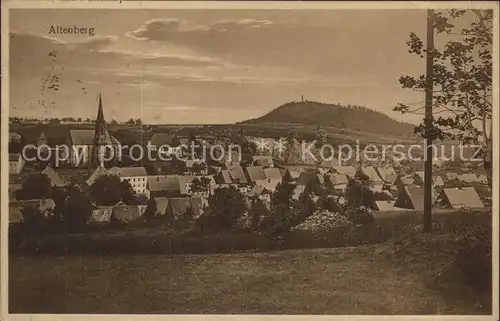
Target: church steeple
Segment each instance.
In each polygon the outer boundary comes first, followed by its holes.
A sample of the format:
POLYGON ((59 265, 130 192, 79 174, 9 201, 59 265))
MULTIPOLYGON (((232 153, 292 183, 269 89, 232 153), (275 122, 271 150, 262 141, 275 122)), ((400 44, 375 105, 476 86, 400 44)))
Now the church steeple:
POLYGON ((99 95, 98 108, 97 117, 95 122, 95 126, 94 141, 93 141, 91 165, 96 166, 102 164, 102 158, 106 153, 105 147, 112 145, 111 139, 108 131, 106 123, 104 119, 104 115, 102 101, 102 97, 100 93, 99 95))
POLYGON ((102 96, 100 92, 99 94, 98 111, 96 121, 96 123, 103 123, 105 122, 104 118, 102 102, 102 96))

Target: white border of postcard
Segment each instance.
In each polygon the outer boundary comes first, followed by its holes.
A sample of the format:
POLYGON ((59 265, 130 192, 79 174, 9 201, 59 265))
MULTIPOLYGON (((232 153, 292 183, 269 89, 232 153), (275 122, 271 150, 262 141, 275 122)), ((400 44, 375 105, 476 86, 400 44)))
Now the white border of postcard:
POLYGON ((1 201, 1 228, 0 232, 1 246, 1 284, 0 319, 22 321, 69 320, 73 321, 94 319, 105 320, 194 320, 225 320, 234 319, 242 321, 259 319, 264 320, 382 320, 390 319, 423 320, 499 320, 499 204, 499 141, 500 137, 499 122, 499 94, 498 80, 500 75, 498 63, 499 43, 498 31, 499 23, 499 3, 494 1, 461 2, 457 1, 441 2, 406 2, 402 1, 386 2, 353 2, 349 1, 323 2, 278 1, 274 2, 248 1, 205 2, 197 1, 188 2, 178 1, 68 1, 61 2, 8 0, 2 2, 2 35, 1 39, 2 57, 1 73, 2 77, 1 125, 1 201), (493 46, 494 53, 493 78, 493 106, 497 106, 493 111, 493 132, 497 135, 494 140, 493 191, 493 315, 489 316, 360 316, 353 315, 319 316, 282 316, 246 315, 242 316, 230 315, 89 315, 37 314, 33 315, 23 314, 8 314, 8 249, 7 244, 8 222, 8 157, 3 157, 8 155, 8 125, 9 105, 9 51, 9 9, 35 9, 35 8, 58 9, 188 9, 196 10, 203 9, 279 9, 283 10, 294 9, 312 10, 365 9, 444 9, 448 8, 477 9, 494 9, 494 28, 497 32, 493 46))

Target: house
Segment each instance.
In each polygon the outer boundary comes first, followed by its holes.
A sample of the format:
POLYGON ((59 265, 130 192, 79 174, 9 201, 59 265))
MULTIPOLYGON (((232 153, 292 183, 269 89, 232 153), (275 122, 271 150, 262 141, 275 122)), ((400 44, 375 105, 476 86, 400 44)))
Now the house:
POLYGON ((324 176, 320 174, 313 172, 301 172, 299 176, 296 181, 298 185, 302 185, 305 186, 310 183, 317 184, 323 184, 324 182, 324 176))
POLYGON ((406 175, 404 176, 398 176, 395 181, 394 184, 400 188, 402 188, 407 185, 412 185, 415 179, 414 179, 413 175, 406 175))
POLYGON ((256 180, 255 182, 255 186, 258 186, 266 189, 272 192, 274 192, 275 191, 277 187, 282 181, 281 179, 267 179, 263 180, 256 180))
POLYGON ((185 161, 187 173, 190 175, 207 175, 208 171, 208 168, 206 164, 201 160, 187 160, 185 161))
POLYGON ((66 183, 55 170, 51 167, 47 166, 44 170, 41 171, 41 174, 43 174, 47 176, 49 178, 51 186, 54 187, 65 187, 66 185, 66 183))
POLYGON ((265 202, 270 202, 271 200, 271 191, 270 191, 263 187, 259 186, 255 186, 248 192, 247 197, 251 199, 252 198, 257 198, 265 202))
POLYGON ((384 201, 375 201, 375 209, 376 211, 385 212, 394 211, 399 209, 394 207, 395 201, 391 200, 388 200, 384 201))
POLYGON ((21 214, 23 210, 29 209, 36 210, 40 211, 41 215, 44 216, 48 216, 52 215, 55 208, 55 202, 51 199, 34 199, 30 200, 24 200, 18 201, 19 205, 18 204, 21 214))
POLYGON ((87 180, 86 183, 88 186, 92 186, 98 178, 102 176, 106 176, 115 175, 113 172, 108 170, 102 166, 98 166, 96 169, 90 176, 87 180))
POLYGON ((399 175, 395 171, 394 167, 390 166, 383 166, 385 167, 380 167, 376 168, 376 170, 379 176, 385 184, 393 185, 399 175))
POLYGON ((439 196, 434 203, 433 208, 438 208, 455 209, 466 208, 477 209, 484 208, 484 205, 479 195, 474 187, 464 187, 460 188, 444 188, 441 192, 439 196))
POLYGON ((346 175, 350 177, 354 177, 356 175, 357 171, 356 167, 352 166, 335 166, 331 169, 335 172, 342 175, 346 175))
MULTIPOLYGON (((406 209, 423 210, 424 193, 424 189, 417 185, 407 185, 402 188, 401 187, 398 197, 394 203, 394 207, 406 209)), ((433 189, 432 194, 432 198, 434 201, 437 197, 436 193, 433 189)))
POLYGON ((349 181, 348 176, 344 174, 332 173, 328 174, 327 175, 327 176, 332 185, 333 185, 334 189, 339 190, 343 190, 346 188, 349 181))
POLYGON ((458 175, 458 179, 463 182, 470 183, 480 183, 480 181, 477 175, 470 173, 465 173, 467 174, 462 174, 458 175))
MULTIPOLYGON (((423 186, 424 184, 425 172, 421 171, 416 171, 413 176, 414 179, 413 184, 423 186)), ((445 185, 444 181, 442 177, 438 175, 433 175, 432 178, 432 186, 435 187, 441 187, 445 185)))
POLYGON ((478 181, 483 184, 488 184, 488 180, 486 175, 477 175, 478 177, 478 181))
POLYGON ((244 171, 239 162, 225 162, 224 165, 224 169, 228 171, 231 178, 232 184, 247 184, 248 182, 245 175, 244 171))
POLYGON ((261 166, 248 166, 247 168, 246 166, 247 177, 247 181, 253 183, 258 180, 265 180, 266 178, 266 176, 264 170, 261 166))
POLYGON ((167 209, 169 202, 169 198, 165 197, 157 197, 153 199, 156 204, 156 211, 155 215, 158 215, 163 216, 167 214, 167 209))
POLYGON ((90 217, 88 222, 91 223, 105 223, 110 221, 113 211, 113 206, 97 206, 92 212, 91 217, 90 217))
POLYGON ((299 169, 295 168, 293 169, 288 169, 286 172, 283 176, 283 180, 286 181, 295 181, 300 177, 302 170, 303 169, 299 169))
MULTIPOLYGON (((84 166, 88 165, 94 152, 95 144, 95 129, 70 129, 67 138, 67 145, 69 148, 69 162, 74 166, 84 166)), ((106 148, 108 153, 112 153, 116 158, 121 151, 121 146, 119 141, 113 136, 109 134, 109 132, 105 131, 103 143, 106 148)))
POLYGON ((159 197, 173 197, 180 196, 181 192, 180 184, 179 179, 179 175, 157 175, 153 176, 147 176, 147 187, 149 196, 154 198, 159 197))
POLYGON ((282 175, 279 169, 277 168, 264 168, 264 172, 265 176, 266 179, 270 179, 277 180, 277 179, 282 180, 282 175))
POLYGON ((9 174, 20 174, 22 171, 25 165, 25 161, 20 153, 9 153, 9 174))
POLYGON ((233 184, 233 182, 230 174, 228 170, 221 170, 221 172, 216 175, 215 178, 217 184, 221 186, 228 186, 233 184))
POLYGON ((272 156, 266 155, 255 155, 257 156, 252 156, 252 162, 254 166, 260 166, 266 169, 269 168, 273 168, 274 166, 274 162, 272 156))
POLYGON ((374 166, 363 166, 359 169, 358 174, 363 174, 368 177, 371 182, 378 184, 383 184, 384 182, 377 172, 374 166))
POLYGON ((120 168, 112 168, 110 171, 112 172, 120 178, 120 181, 128 181, 133 191, 137 195, 143 195, 148 198, 150 197, 148 188, 147 187, 148 180, 148 176, 146 171, 144 167, 124 167, 120 168))
POLYGON ((124 222, 128 222, 136 220, 142 217, 147 207, 148 206, 142 205, 124 205, 120 204, 122 205, 117 205, 113 206, 112 213, 112 217, 117 220, 120 221, 124 222))
POLYGON ((201 197, 192 197, 188 198, 170 198, 167 209, 167 215, 175 220, 184 219, 197 218, 202 215, 207 204, 201 197))

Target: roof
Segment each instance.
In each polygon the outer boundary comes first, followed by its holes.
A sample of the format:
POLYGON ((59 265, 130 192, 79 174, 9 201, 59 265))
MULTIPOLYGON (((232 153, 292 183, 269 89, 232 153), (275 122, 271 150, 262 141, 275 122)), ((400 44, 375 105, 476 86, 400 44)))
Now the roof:
POLYGON ((254 163, 260 165, 265 166, 269 166, 274 164, 274 162, 271 156, 267 155, 256 155, 251 157, 254 163))
POLYGON ((17 141, 22 139, 22 137, 19 133, 13 132, 9 132, 9 141, 14 141, 18 140, 17 141))
POLYGON ((145 168, 143 167, 123 167, 119 169, 117 175, 121 177, 140 177, 147 176, 147 173, 145 168))
POLYGON ((45 133, 45 132, 42 131, 39 137, 38 136, 38 140, 46 140, 47 138, 47 137, 45 133))
POLYGON ((326 174, 329 176, 330 180, 330 182, 334 185, 343 184, 347 184, 349 181, 347 175, 343 174, 339 174, 334 173, 330 174, 326 174))
POLYGON ((172 215, 174 219, 175 218, 179 218, 186 215, 188 213, 189 209, 191 206, 190 198, 170 198, 169 203, 168 209, 169 215, 172 215))
POLYGON ((230 174, 228 170, 222 170, 218 176, 217 175, 217 180, 219 184, 232 184, 232 179, 230 174))
POLYGON ((135 220, 141 217, 144 213, 146 206, 142 205, 126 205, 124 206, 114 206, 113 209, 112 214, 115 219, 126 222, 135 220))
POLYGON ((282 179, 267 179, 265 180, 256 180, 255 182, 256 186, 262 187, 270 191, 274 191, 276 188, 278 184, 282 182, 282 179))
POLYGON ((477 192, 474 187, 464 187, 462 188, 444 188, 441 195, 445 196, 449 202, 452 208, 456 209, 465 207, 472 208, 483 208, 484 205, 477 192))
POLYGON ((470 173, 466 174, 462 174, 458 176, 458 179, 464 182, 469 182, 467 183, 475 182, 479 182, 479 179, 477 175, 470 173))
POLYGON ((392 166, 386 166, 382 167, 376 168, 376 170, 382 180, 387 183, 392 184, 397 179, 398 175, 392 166))
POLYGON ((247 183, 247 181, 243 170, 241 166, 238 162, 234 163, 230 162, 225 162, 225 166, 229 173, 233 182, 237 181, 240 183, 247 183))
POLYGON ((173 134, 158 133, 153 135, 151 139, 151 145, 156 146, 157 148, 163 145, 166 145, 170 147, 175 147, 179 146, 180 142, 177 136, 173 134))
POLYGON ((21 156, 21 154, 19 153, 9 153, 9 162, 18 162, 20 160, 21 156))
POLYGON ((155 197, 154 200, 156 203, 157 210, 155 211, 161 215, 165 215, 166 213, 169 202, 169 198, 165 197, 155 197))
POLYGON ((111 218, 113 211, 113 207, 111 206, 101 206, 93 210, 91 217, 89 219, 89 223, 98 222, 109 222, 111 218))
POLYGON ((282 175, 279 169, 277 168, 265 168, 264 170, 265 178, 268 179, 282 179, 282 175))
POLYGON ((337 172, 337 173, 346 175, 353 176, 355 175, 357 171, 355 167, 353 166, 335 166, 331 168, 337 172))
POLYGON ((388 201, 375 201, 376 207, 378 211, 393 211, 397 209, 394 206, 395 201, 391 200, 386 200, 388 201))
POLYGON ((113 173, 105 169, 104 167, 100 166, 96 168, 96 169, 87 180, 86 183, 90 186, 94 184, 98 177, 106 175, 114 175, 113 173))
POLYGON ((204 165, 205 163, 201 160, 186 160, 185 163, 187 168, 191 168, 192 167, 196 164, 204 165))
POLYGON ((47 210, 55 208, 55 202, 51 199, 34 199, 30 200, 23 200, 19 202, 21 207, 34 207, 39 208, 41 212, 45 212, 47 210))
POLYGON ((66 185, 66 183, 55 170, 51 167, 47 166, 44 170, 41 171, 41 174, 45 174, 49 179, 51 184, 51 186, 62 187, 66 185))
MULTIPOLYGON (((94 129, 70 129, 69 132, 70 138, 73 145, 94 145, 95 131, 94 129)), ((115 138, 110 135, 109 132, 106 131, 105 143, 110 145, 113 144, 117 144, 118 142, 115 138)))
POLYGON ((247 195, 249 197, 253 197, 261 195, 265 188, 261 186, 254 186, 247 195))
MULTIPOLYGON (((398 199, 395 203, 396 207, 400 200, 400 197, 404 197, 407 196, 410 201, 411 204, 413 209, 418 210, 422 210, 423 208, 424 196, 424 189, 421 187, 417 185, 406 185, 401 191, 403 194, 398 197, 398 199)), ((434 201, 437 197, 436 192, 432 189, 433 199, 434 201)))
POLYGON ((317 174, 313 172, 301 172, 298 178, 297 179, 297 184, 302 185, 306 185, 314 180, 319 181, 321 184, 324 176, 317 174))
POLYGON ((375 168, 376 167, 370 166, 363 166, 360 168, 360 172, 364 173, 367 177, 368 176, 371 181, 377 182, 381 182, 382 180, 375 168))
POLYGON ((264 170, 261 166, 247 166, 246 169, 248 176, 248 177, 251 182, 255 182, 257 180, 261 180, 266 179, 266 176, 264 170))
POLYGON ((154 176, 147 176, 148 182, 148 189, 153 192, 162 191, 180 191, 179 175, 158 175, 154 176))

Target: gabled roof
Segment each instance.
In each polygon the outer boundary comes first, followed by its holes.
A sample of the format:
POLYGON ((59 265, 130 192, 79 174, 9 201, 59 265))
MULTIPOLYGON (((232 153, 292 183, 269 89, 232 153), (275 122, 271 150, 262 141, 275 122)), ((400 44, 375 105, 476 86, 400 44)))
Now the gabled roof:
POLYGON ((376 170, 380 177, 385 183, 392 184, 394 183, 398 176, 398 175, 392 166, 383 166, 385 167, 380 167, 376 168, 376 170))
POLYGON ((334 185, 347 184, 349 181, 347 175, 343 174, 331 173, 332 174, 327 174, 329 178, 331 183, 334 185))
POLYGON ((228 171, 230 175, 233 182, 239 181, 237 182, 239 183, 247 183, 247 178, 246 180, 245 174, 241 166, 238 162, 225 162, 225 167, 228 171))
POLYGON ((96 168, 96 169, 88 179, 86 182, 88 186, 90 186, 94 184, 98 177, 106 175, 108 176, 110 175, 114 175, 113 173, 105 169, 104 167, 100 166, 96 168))
POLYGON ((440 197, 445 197, 448 201, 452 208, 457 209, 465 207, 472 208, 483 208, 484 205, 477 192, 474 187, 465 187, 461 188, 444 188, 441 193, 440 197))
MULTIPOLYGON (((410 202, 411 208, 417 210, 423 210, 424 193, 424 189, 417 185, 407 185, 402 188, 399 196, 395 203, 395 207, 400 207, 401 202, 403 198, 407 198, 410 202)), ((432 204, 438 195, 433 189, 432 192, 432 204)))
POLYGON ((89 219, 89 223, 98 222, 109 222, 111 218, 113 211, 113 206, 100 206, 95 209, 94 209, 90 218, 89 219))
POLYGON ((265 180, 256 180, 255 182, 256 186, 262 187, 270 191, 274 191, 276 188, 278 184, 282 182, 282 179, 267 179, 265 180))
POLYGON ((265 167, 264 172, 266 179, 282 179, 282 175, 279 169, 277 168, 266 168, 265 167))
POLYGON ((170 198, 169 203, 168 209, 167 210, 169 215, 173 216, 173 218, 179 218, 185 216, 188 212, 191 207, 191 205, 190 198, 170 198))
POLYGON ((255 155, 257 156, 252 156, 253 163, 257 165, 266 166, 270 166, 274 164, 274 162, 272 156, 264 155, 255 155))
POLYGON ((382 182, 382 180, 381 178, 374 167, 372 166, 362 166, 359 171, 369 177, 370 180, 374 182, 382 182))
POLYGON ((264 170, 261 166, 247 166, 246 169, 248 175, 249 181, 254 182, 257 180, 262 180, 266 179, 266 176, 264 170))
POLYGON ((220 184, 232 184, 232 179, 230 174, 228 170, 221 170, 221 171, 218 176, 217 174, 216 181, 220 184))
POLYGON ((386 200, 388 201, 375 201, 376 209, 379 211, 393 211, 398 209, 394 207, 395 201, 391 200, 386 200))
POLYGON ((42 170, 41 174, 45 174, 49 179, 51 184, 51 186, 59 187, 63 187, 67 184, 52 167, 47 166, 44 170, 42 170))
POLYGON ((464 182, 470 183, 479 182, 479 179, 477 175, 470 173, 466 173, 468 174, 462 174, 458 176, 458 179, 464 182))
POLYGON ((331 168, 337 172, 337 173, 346 175, 353 176, 355 175, 357 171, 356 167, 352 166, 335 166, 331 168))
MULTIPOLYGON (((73 145, 94 145, 95 131, 94 129, 70 129, 69 132, 70 138, 73 145)), ((105 135, 104 144, 113 145, 118 145, 119 141, 114 137, 106 130, 105 135)))
POLYGON ((113 209, 112 214, 115 219, 126 222, 135 220, 139 218, 144 214, 144 210, 146 206, 142 205, 127 205, 123 206, 114 206, 113 209))
POLYGON ((165 197, 155 197, 154 200, 156 202, 156 206, 157 208, 156 212, 161 215, 165 215, 166 213, 169 202, 169 198, 165 197))
POLYGON ((179 175, 158 175, 154 176, 147 176, 148 182, 148 188, 151 192, 168 191, 180 191, 179 175))
POLYGON ((255 197, 261 195, 265 188, 261 186, 254 186, 247 195, 249 197, 255 197))

